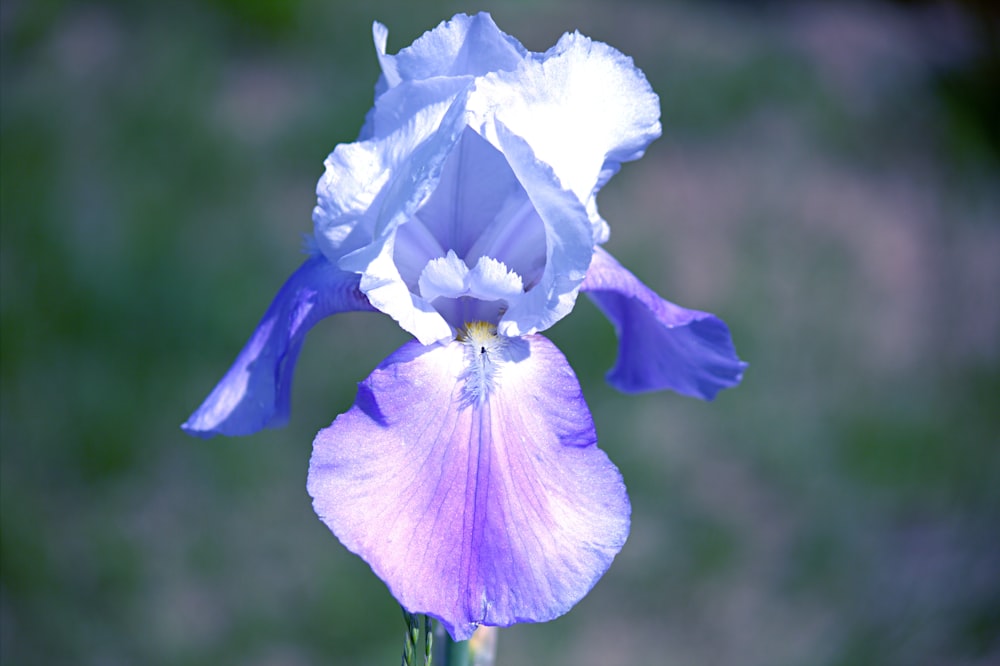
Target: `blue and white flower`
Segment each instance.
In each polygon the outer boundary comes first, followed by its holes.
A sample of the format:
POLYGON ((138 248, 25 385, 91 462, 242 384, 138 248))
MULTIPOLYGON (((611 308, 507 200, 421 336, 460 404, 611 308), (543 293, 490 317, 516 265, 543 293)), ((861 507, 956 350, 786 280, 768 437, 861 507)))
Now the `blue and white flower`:
POLYGON ((415 337, 389 356, 360 384, 354 406, 316 436, 307 485, 317 513, 347 548, 364 558, 408 611, 436 617, 456 640, 468 639, 477 626, 546 621, 565 613, 591 589, 623 546, 629 530, 630 505, 620 473, 597 446, 593 421, 574 373, 559 350, 540 334, 571 311, 580 291, 589 295, 614 325, 619 337, 619 358, 607 379, 626 393, 666 389, 705 399, 740 381, 745 364, 737 358, 726 325, 711 314, 685 309, 661 299, 601 248, 610 232, 596 205, 596 194, 625 161, 637 159, 660 133, 658 98, 629 57, 577 33, 566 35, 546 53, 531 53, 484 14, 444 22, 395 55, 386 54, 387 29, 375 23, 374 36, 382 71, 374 103, 357 141, 336 147, 318 184, 311 255, 281 290, 227 375, 182 427, 192 435, 243 435, 287 421, 293 367, 304 335, 317 320, 340 311, 378 309, 415 337))

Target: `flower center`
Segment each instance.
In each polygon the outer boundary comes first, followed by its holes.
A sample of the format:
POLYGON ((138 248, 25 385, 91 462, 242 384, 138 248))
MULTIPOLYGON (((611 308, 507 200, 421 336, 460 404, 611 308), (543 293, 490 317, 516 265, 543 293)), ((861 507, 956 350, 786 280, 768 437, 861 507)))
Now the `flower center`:
POLYGON ((468 321, 486 321, 497 324, 505 311, 541 280, 546 260, 545 227, 533 204, 502 153, 470 128, 466 128, 444 163, 438 184, 420 208, 398 229, 392 256, 401 277, 411 293, 427 302, 457 331, 468 321))
POLYGON ((460 329, 464 322, 483 320, 495 324, 509 305, 524 293, 521 277, 501 262, 487 256, 481 257, 472 269, 452 250, 448 250, 448 255, 428 261, 420 275, 417 285, 419 295, 430 304, 456 329, 460 329))
POLYGON ((455 338, 465 346, 467 365, 462 377, 464 381, 464 398, 471 404, 480 404, 485 401, 495 384, 499 371, 500 365, 505 358, 504 352, 508 342, 506 338, 497 335, 497 330, 494 324, 483 321, 474 321, 466 324, 455 338))

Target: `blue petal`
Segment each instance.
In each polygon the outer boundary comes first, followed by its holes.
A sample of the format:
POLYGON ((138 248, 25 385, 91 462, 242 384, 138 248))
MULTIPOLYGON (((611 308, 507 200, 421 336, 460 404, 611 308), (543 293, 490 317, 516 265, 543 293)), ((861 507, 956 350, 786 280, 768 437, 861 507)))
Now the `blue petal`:
MULTIPOLYGON (((427 195, 439 176, 440 167, 465 125, 463 118, 467 84, 453 86, 428 83, 424 87, 431 96, 425 100, 422 94, 417 95, 418 101, 428 101, 426 106, 415 108, 405 122, 391 118, 392 105, 387 104, 386 114, 376 113, 386 132, 368 140, 338 145, 325 161, 325 172, 317 184, 317 204, 313 211, 314 233, 317 247, 332 262, 339 262, 344 256, 372 243, 377 234, 384 232, 387 225, 395 224, 411 215, 427 195)), ((401 103, 410 86, 400 90, 401 103)))
POLYGON ((721 390, 738 384, 747 365, 737 357, 728 328, 724 322, 709 313, 685 309, 663 299, 636 278, 603 249, 597 248, 586 277, 581 287, 612 322, 619 337, 619 355, 616 365, 607 375, 608 382, 617 389, 629 393, 668 389, 690 396, 711 400, 721 390))
MULTIPOLYGON (((452 249, 468 253, 462 259, 472 266, 484 255, 497 260, 524 278, 525 294, 510 300, 499 324, 502 333, 515 337, 546 329, 571 311, 593 253, 593 241, 586 209, 572 193, 563 189, 551 168, 538 160, 528 144, 499 124, 495 127, 497 147, 466 125, 464 98, 458 98, 440 121, 439 129, 420 142, 401 133, 396 139, 409 142, 402 148, 391 141, 373 141, 339 147, 328 161, 328 175, 379 170, 364 164, 375 162, 394 172, 378 196, 378 220, 369 220, 373 241, 338 260, 341 268, 362 274, 361 287, 373 306, 392 317, 423 344, 448 341, 463 321, 448 321, 434 305, 418 295, 419 277, 428 262, 452 249), (366 160, 356 147, 369 144, 377 148, 366 160), (355 171, 345 167, 355 163, 355 171)), ((342 210, 317 222, 318 244, 331 259, 336 255, 324 238, 340 238, 340 221, 371 217, 370 212, 346 213, 342 210)), ((330 192, 351 190, 348 178, 343 189, 327 188, 330 192)), ((360 197, 341 195, 344 200, 361 201, 360 197)))
POLYGON ((386 83, 390 89, 403 81, 452 76, 481 76, 492 71, 515 69, 527 55, 526 49, 514 38, 502 32, 488 13, 482 12, 473 16, 458 14, 448 21, 444 21, 394 56, 386 55, 387 28, 376 22, 373 27, 373 35, 386 83))
POLYGON ((474 78, 470 76, 461 76, 404 82, 380 96, 371 110, 367 120, 371 130, 369 138, 384 138, 404 128, 419 115, 426 114, 426 110, 436 108, 447 109, 454 100, 473 84, 474 78))
POLYGON ((438 618, 456 641, 467 639, 479 624, 499 626, 550 620, 566 612, 587 593, 612 562, 627 537, 630 508, 620 473, 597 446, 594 425, 577 381, 561 353, 542 336, 517 339, 494 338, 487 348, 460 342, 425 347, 413 342, 404 345, 360 384, 355 405, 315 438, 308 483, 316 512, 347 548, 364 558, 406 609, 438 618), (470 399, 470 368, 484 361, 497 372, 487 392, 470 399))
POLYGON ((321 255, 311 257, 291 276, 281 289, 231 368, 203 403, 181 427, 190 434, 207 437, 217 434, 230 435, 247 435, 266 427, 279 427, 288 419, 291 386, 295 362, 305 334, 320 319, 338 312, 373 309, 358 289, 359 276, 342 271, 321 255))
MULTIPOLYGON (((426 33, 396 55, 386 55, 388 30, 382 23, 373 23, 373 37, 380 65, 383 71, 376 85, 375 96, 377 105, 383 105, 388 95, 399 86, 406 88, 408 83, 430 83, 447 87, 454 85, 449 79, 465 79, 486 74, 491 71, 513 69, 529 54, 516 39, 500 31, 489 14, 484 12, 471 17, 460 13, 426 33)), ((378 110, 376 106, 368 114, 358 138, 362 140, 385 134, 384 127, 378 120, 378 110)), ((425 96, 434 90, 417 85, 412 87, 400 96, 406 106, 413 106, 412 98, 425 96)))
MULTIPOLYGON (((340 258, 339 265, 342 269, 362 274, 360 287, 375 308, 389 315, 424 344, 448 340, 454 336, 454 330, 431 305, 414 293, 401 274, 395 253, 396 234, 400 226, 408 224, 439 183, 445 162, 465 129, 463 99, 458 99, 443 114, 431 119, 438 112, 416 118, 407 130, 402 130, 385 140, 352 144, 348 147, 375 144, 370 158, 380 160, 387 174, 381 191, 377 193, 378 202, 363 213, 370 217, 374 214, 369 243, 340 258)), ((319 233, 319 247, 330 256, 319 233)))

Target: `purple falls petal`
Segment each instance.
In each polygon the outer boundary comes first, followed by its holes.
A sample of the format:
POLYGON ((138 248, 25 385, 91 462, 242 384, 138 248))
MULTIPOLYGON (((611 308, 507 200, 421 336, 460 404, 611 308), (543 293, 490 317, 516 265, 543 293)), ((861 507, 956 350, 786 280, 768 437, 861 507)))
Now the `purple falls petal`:
POLYGON ((576 378, 560 352, 542 336, 505 340, 505 347, 489 350, 498 372, 485 400, 471 399, 464 383, 471 350, 460 342, 424 347, 413 341, 401 347, 360 384, 355 405, 316 436, 307 485, 317 513, 347 548, 364 558, 406 609, 438 618, 456 641, 468 639, 478 625, 508 626, 514 623, 547 621, 565 613, 590 590, 622 547, 628 534, 630 507, 620 473, 597 446, 594 426, 576 378))
POLYGON ((683 308, 661 298, 616 261, 610 254, 598 246, 581 288, 596 304, 614 325, 619 338, 619 355, 615 366, 607 375, 608 382, 618 390, 629 393, 668 389, 690 396, 710 400, 721 390, 739 384, 747 364, 738 359, 727 325, 712 314, 683 308))
POLYGON ((279 427, 288 420, 291 386, 295 363, 305 334, 320 319, 338 312, 373 309, 358 289, 359 276, 339 269, 322 256, 311 256, 284 284, 250 338, 227 373, 202 404, 181 427, 190 434, 205 437, 221 434, 230 436, 251 434, 265 427, 279 427))

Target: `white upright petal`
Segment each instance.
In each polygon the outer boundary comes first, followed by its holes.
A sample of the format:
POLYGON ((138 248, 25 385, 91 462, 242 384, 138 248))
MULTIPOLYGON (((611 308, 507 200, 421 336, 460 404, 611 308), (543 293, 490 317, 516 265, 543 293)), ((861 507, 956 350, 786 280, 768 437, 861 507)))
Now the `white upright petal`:
POLYGON ((465 126, 465 111, 462 96, 458 96, 436 124, 424 124, 431 119, 421 116, 388 139, 369 142, 374 145, 373 156, 392 170, 375 203, 365 216, 368 243, 347 254, 337 249, 341 269, 361 274, 360 288, 375 308, 389 315, 424 344, 450 339, 454 335, 451 327, 433 307, 418 295, 413 293, 400 271, 395 254, 396 237, 400 226, 409 222, 438 186, 445 161, 459 139, 465 126))
POLYGON ((520 297, 523 292, 522 278, 516 273, 508 269, 503 263, 492 258, 484 256, 480 258, 475 267, 470 271, 467 279, 469 292, 479 298, 486 300, 504 300, 511 301, 520 297))
POLYGON ((625 160, 636 159, 660 132, 658 101, 641 72, 621 52, 577 34, 566 35, 545 54, 528 53, 517 41, 501 32, 487 13, 470 17, 458 14, 395 55, 386 53, 387 29, 376 23, 373 34, 382 70, 375 106, 367 117, 361 140, 333 151, 318 189, 319 201, 314 214, 317 247, 343 270, 361 273, 360 288, 374 307, 388 314, 424 344, 449 340, 469 317, 490 322, 508 337, 543 331, 571 311, 596 246, 608 239, 608 227, 597 210, 596 193, 625 160))
POLYGON ((589 266, 594 249, 587 212, 575 195, 561 187, 550 166, 538 159, 526 141, 508 130, 501 122, 495 128, 497 142, 501 147, 519 181, 525 189, 536 213, 543 222, 545 245, 545 265, 538 283, 529 288, 523 297, 511 305, 498 324, 499 333, 511 337, 529 334, 545 330, 571 311, 581 283, 589 266))
POLYGON ((448 21, 444 21, 395 55, 386 55, 387 28, 376 22, 373 32, 381 66, 389 87, 393 87, 402 81, 467 75, 480 76, 494 71, 515 69, 529 54, 519 41, 499 29, 489 14, 484 12, 471 16, 460 13, 448 21))
MULTIPOLYGON (((469 100, 470 109, 488 126, 494 118, 530 145, 538 159, 551 166, 563 187, 572 191, 585 206, 622 162, 639 158, 649 143, 660 135, 659 101, 641 71, 636 68, 631 59, 609 46, 575 33, 565 35, 555 47, 537 59, 527 60, 515 71, 496 72, 477 80, 476 90, 469 100)), ((593 208, 595 241, 606 234, 593 208)))
POLYGON ((418 282, 420 294, 426 301, 431 302, 436 298, 443 296, 453 298, 467 293, 469 269, 453 250, 449 250, 447 256, 429 261, 421 274, 418 282))
POLYGON ((387 88, 395 87, 401 81, 395 65, 395 60, 392 56, 388 56, 386 51, 388 34, 388 28, 383 24, 376 21, 373 24, 373 40, 384 79, 383 82, 387 88))

